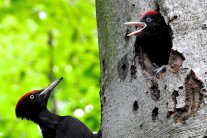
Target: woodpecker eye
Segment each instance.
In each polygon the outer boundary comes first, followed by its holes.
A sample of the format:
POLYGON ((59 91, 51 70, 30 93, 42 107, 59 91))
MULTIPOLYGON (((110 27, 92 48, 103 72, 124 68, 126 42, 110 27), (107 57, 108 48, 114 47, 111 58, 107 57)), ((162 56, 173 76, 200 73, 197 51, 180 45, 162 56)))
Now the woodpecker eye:
POLYGON ((151 18, 147 18, 146 20, 147 22, 151 22, 153 20, 151 18))
POLYGON ((34 99, 34 95, 30 95, 30 99, 34 99))

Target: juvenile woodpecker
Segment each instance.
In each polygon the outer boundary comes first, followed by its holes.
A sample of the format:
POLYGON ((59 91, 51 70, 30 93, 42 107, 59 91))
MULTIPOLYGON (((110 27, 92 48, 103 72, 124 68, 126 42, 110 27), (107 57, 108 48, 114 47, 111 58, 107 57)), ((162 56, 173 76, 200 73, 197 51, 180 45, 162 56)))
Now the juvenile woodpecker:
POLYGON ((162 69, 167 68, 164 66, 168 64, 169 56, 171 51, 172 45, 171 31, 169 25, 166 24, 164 18, 159 11, 155 10, 151 10, 146 12, 142 15, 142 16, 139 22, 127 22, 124 24, 137 27, 142 29, 139 29, 127 35, 130 36, 134 35, 136 36, 136 40, 134 45, 136 50, 139 47, 141 47, 143 51, 147 54, 152 63, 161 68, 154 69, 154 73, 159 73, 162 69))
POLYGON ((16 114, 17 118, 25 119, 30 120, 39 125, 40 128, 42 133, 43 138, 98 138, 98 136, 92 133, 87 126, 77 119, 71 116, 60 116, 52 113, 47 109, 47 105, 49 97, 54 88, 58 85, 63 78, 61 76, 61 78, 57 80, 52 83, 47 87, 44 89, 38 90, 34 90, 28 93, 27 93, 21 97, 16 106, 16 114))

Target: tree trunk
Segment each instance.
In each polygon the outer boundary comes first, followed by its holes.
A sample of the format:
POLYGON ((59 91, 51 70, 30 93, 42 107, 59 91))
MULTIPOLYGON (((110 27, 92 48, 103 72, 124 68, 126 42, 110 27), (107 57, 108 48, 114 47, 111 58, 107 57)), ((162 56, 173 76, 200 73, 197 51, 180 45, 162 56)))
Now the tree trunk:
POLYGON ((173 33, 173 45, 166 71, 162 73, 157 77, 152 75, 142 68, 138 58, 134 53, 134 48, 135 36, 129 37, 125 36, 134 28, 129 28, 123 24, 128 21, 137 21, 144 11, 154 9, 156 4, 151 0, 96 0, 97 17, 101 68, 101 92, 102 114, 102 138, 132 138, 173 137, 182 138, 197 137, 202 138, 207 135, 207 101, 206 97, 207 91, 206 87, 207 71, 207 9, 207 0, 198 1, 194 0, 158 0, 157 3, 160 7, 160 11, 167 23, 171 26, 173 33))

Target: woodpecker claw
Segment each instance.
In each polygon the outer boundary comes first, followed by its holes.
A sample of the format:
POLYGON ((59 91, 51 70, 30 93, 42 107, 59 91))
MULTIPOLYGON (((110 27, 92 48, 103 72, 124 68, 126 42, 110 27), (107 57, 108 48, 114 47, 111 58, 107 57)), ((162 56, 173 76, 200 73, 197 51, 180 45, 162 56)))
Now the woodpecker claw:
POLYGON ((145 24, 147 23, 141 22, 127 22, 123 24, 137 27, 142 28, 127 35, 128 36, 137 35, 139 33, 144 29, 145 29, 147 25, 145 24))
POLYGON ((158 68, 153 71, 153 75, 154 75, 158 76, 161 72, 166 70, 166 65, 164 65, 158 68))

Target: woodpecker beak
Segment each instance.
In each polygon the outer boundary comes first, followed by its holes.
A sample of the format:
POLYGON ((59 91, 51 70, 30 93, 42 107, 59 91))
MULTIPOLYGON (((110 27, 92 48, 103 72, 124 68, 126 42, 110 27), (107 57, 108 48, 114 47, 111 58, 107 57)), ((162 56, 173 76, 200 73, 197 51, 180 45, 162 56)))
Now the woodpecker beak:
POLYGON ((49 97, 50 94, 56 86, 60 83, 63 78, 62 76, 61 78, 60 78, 57 80, 53 82, 40 93, 39 96, 45 95, 43 96, 45 97, 49 97))
POLYGON ((128 36, 136 35, 140 33, 143 29, 145 29, 147 25, 145 24, 147 23, 141 22, 127 22, 123 24, 133 26, 138 27, 142 29, 139 29, 127 35, 128 36))

